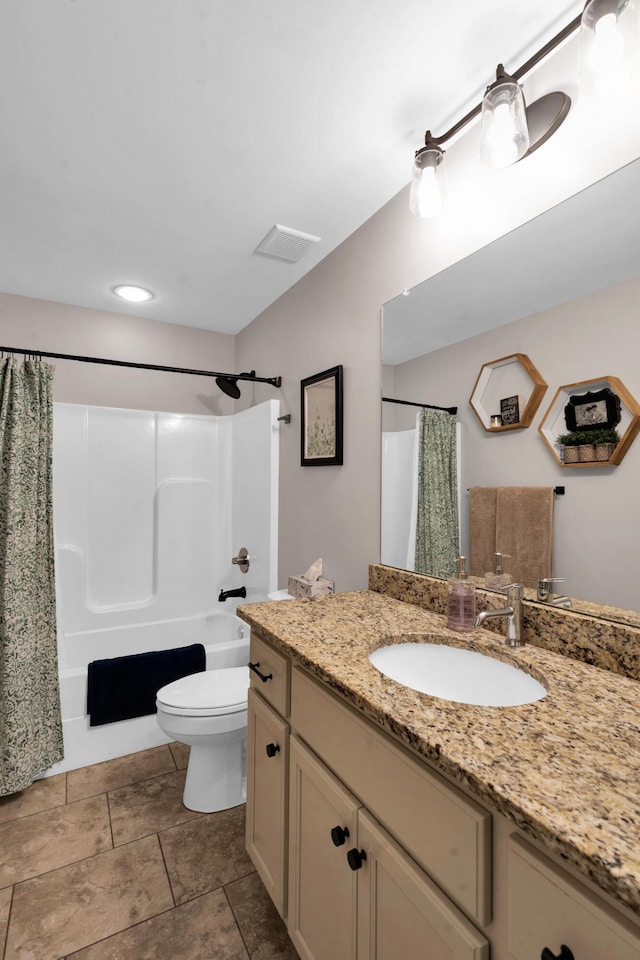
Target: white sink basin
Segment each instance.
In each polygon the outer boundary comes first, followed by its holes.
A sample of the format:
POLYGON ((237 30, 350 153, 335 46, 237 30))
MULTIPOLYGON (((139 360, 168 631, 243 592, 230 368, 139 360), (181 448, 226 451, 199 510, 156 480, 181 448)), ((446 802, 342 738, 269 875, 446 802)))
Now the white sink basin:
POLYGON ((535 702, 547 695, 547 690, 536 680, 524 671, 504 662, 474 651, 440 644, 407 642, 388 645, 376 650, 368 657, 372 664, 384 675, 409 688, 451 701, 484 706, 512 706, 535 702))

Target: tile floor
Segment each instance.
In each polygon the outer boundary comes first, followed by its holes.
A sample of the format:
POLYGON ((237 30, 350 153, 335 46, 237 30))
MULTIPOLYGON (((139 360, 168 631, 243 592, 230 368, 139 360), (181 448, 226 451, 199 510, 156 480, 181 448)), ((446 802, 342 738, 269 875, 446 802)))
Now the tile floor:
POLYGON ((181 803, 188 749, 177 742, 38 781, 21 793, 0 800, 0 960, 298 960, 285 928, 244 849, 244 806, 208 815, 188 811, 181 803))

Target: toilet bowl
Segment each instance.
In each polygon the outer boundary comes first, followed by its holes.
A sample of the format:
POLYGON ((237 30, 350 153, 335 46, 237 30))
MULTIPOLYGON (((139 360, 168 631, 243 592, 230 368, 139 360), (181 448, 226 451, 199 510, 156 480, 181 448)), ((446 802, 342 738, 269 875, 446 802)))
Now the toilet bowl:
POLYGON ((232 667, 205 671, 190 675, 168 684, 158 690, 156 695, 157 721, 163 732, 171 739, 191 745, 183 798, 184 805, 191 810, 207 813, 230 808, 244 803, 246 798, 246 765, 247 699, 249 683, 249 671, 247 667, 232 667))

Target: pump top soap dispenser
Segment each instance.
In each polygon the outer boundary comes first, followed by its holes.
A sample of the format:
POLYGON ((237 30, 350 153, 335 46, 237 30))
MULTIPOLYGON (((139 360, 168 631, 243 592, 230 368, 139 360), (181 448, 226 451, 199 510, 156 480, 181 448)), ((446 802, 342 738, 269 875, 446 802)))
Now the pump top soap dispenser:
POLYGON ((466 570, 466 559, 463 555, 456 558, 457 570, 456 575, 448 580, 447 626, 451 629, 460 632, 465 632, 475 629, 476 609, 475 584, 468 577, 466 570))
POLYGON ((493 571, 490 571, 485 574, 485 585, 487 589, 496 590, 503 590, 511 581, 511 575, 503 571, 502 562, 504 558, 510 559, 510 555, 494 552, 494 562, 493 571))

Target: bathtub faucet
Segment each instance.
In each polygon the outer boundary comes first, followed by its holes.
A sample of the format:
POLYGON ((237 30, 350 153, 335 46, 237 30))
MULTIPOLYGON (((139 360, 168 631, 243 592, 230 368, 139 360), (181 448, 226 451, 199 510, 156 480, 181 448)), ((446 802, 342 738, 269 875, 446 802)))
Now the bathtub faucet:
POLYGON ((219 602, 223 602, 230 598, 234 597, 245 598, 246 596, 246 588, 243 586, 239 588, 231 589, 226 591, 221 589, 218 599, 219 602))

